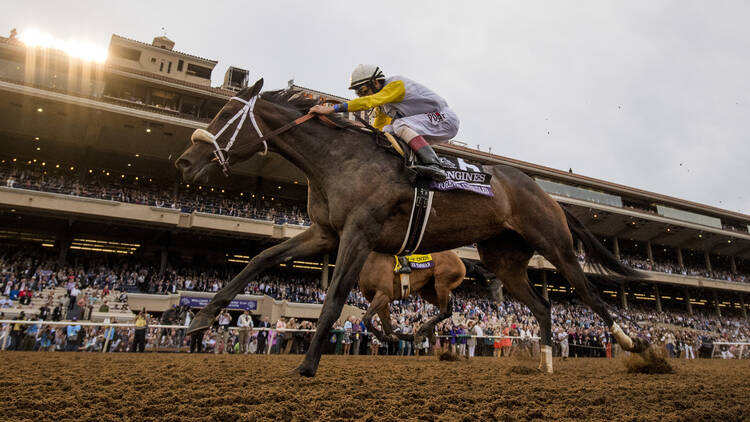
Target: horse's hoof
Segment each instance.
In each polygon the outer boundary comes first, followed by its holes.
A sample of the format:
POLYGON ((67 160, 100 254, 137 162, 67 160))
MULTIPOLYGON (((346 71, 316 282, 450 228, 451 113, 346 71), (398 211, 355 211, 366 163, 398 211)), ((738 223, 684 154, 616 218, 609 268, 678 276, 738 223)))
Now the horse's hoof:
POLYGON ((198 334, 210 328, 212 324, 213 320, 210 316, 202 315, 199 313, 191 323, 189 327, 186 332, 186 335, 198 334))
POLYGON ((301 376, 307 377, 309 378, 314 377, 316 372, 315 370, 311 368, 307 368, 302 365, 295 369, 295 372, 301 376))

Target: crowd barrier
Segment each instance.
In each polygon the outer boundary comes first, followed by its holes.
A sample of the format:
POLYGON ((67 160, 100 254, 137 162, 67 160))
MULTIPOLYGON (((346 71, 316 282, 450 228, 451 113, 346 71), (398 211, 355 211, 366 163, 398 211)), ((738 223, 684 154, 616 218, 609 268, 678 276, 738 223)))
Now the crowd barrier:
MULTIPOLYGON (((728 352, 734 355, 736 352, 736 357, 742 360, 746 346, 750 346, 750 342, 714 342, 711 353, 711 358, 714 358, 718 352, 721 357, 725 358, 729 357, 725 354, 728 352), (736 347, 734 353, 732 351, 732 347, 736 347), (739 350, 736 349, 738 346, 739 350)), ((750 347, 748 347, 749 352, 750 351, 750 347)))
MULTIPOLYGON (((11 330, 15 324, 28 325, 39 325, 37 332, 37 341, 44 326, 64 326, 77 325, 83 327, 100 327, 105 330, 111 327, 118 328, 135 328, 135 323, 117 323, 73 321, 36 321, 0 320, 0 324, 5 325, 0 334, 0 350, 5 351, 9 343, 11 330)), ((746 354, 750 354, 750 342, 714 342, 710 357, 714 359, 718 355, 722 358, 728 358, 727 351, 731 351, 731 356, 740 359, 744 358, 746 354)), ((269 335, 264 354, 270 354, 273 344, 273 340, 277 333, 315 333, 313 329, 286 329, 253 327, 252 332, 268 331, 269 335)), ((436 335, 440 338, 449 338, 454 337, 459 338, 494 339, 528 340, 539 341, 539 336, 519 336, 485 335, 480 336, 465 334, 459 334, 455 336, 447 335, 436 335)), ((184 330, 189 326, 155 324, 146 326, 146 329, 153 329, 184 330)), ((582 345, 570 345, 579 348, 604 349, 603 347, 582 345)), ((109 342, 109 335, 107 337, 101 351, 103 353, 108 350, 109 342)), ((158 342, 159 338, 157 335, 157 345, 149 348, 153 351, 159 351, 158 342)), ((233 326, 229 330, 240 331, 239 327, 233 326)), ((337 333, 344 333, 338 329, 337 333)), ((184 346, 179 346, 177 351, 184 346)))

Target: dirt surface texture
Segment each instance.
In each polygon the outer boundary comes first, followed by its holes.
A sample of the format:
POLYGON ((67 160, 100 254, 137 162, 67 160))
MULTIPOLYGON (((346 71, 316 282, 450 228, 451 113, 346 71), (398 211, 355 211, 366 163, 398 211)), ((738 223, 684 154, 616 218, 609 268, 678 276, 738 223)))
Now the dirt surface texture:
POLYGON ((298 421, 322 420, 401 421, 463 421, 488 420, 511 421, 543 420, 566 421, 750 421, 750 361, 670 360, 675 373, 654 375, 629 373, 621 360, 587 359, 555 360, 556 373, 552 375, 517 369, 523 367, 535 368, 537 362, 485 357, 458 361, 440 361, 437 357, 351 356, 323 356, 317 377, 310 379, 291 374, 302 356, 137 354, 6 352, 0 354, 2 377, 0 384, 0 418, 4 421, 298 421))

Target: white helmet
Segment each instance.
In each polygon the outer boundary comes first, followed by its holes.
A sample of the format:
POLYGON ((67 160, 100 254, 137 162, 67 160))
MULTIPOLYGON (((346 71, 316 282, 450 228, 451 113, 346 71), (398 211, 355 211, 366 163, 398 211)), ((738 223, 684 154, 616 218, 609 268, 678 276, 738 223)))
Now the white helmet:
POLYGON ((376 80, 386 79, 381 69, 375 65, 363 64, 359 64, 353 71, 351 75, 349 89, 355 89, 360 86, 370 82, 374 82, 376 80))

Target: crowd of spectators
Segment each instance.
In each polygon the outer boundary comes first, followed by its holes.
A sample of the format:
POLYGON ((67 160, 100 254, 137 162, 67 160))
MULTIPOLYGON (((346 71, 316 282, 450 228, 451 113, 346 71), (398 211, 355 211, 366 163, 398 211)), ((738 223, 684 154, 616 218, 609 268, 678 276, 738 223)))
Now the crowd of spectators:
POLYGON ((642 270, 689 276, 704 277, 704 278, 745 283, 750 282, 750 277, 744 274, 732 273, 731 271, 716 269, 709 270, 706 268, 688 265, 683 265, 681 268, 676 262, 660 261, 654 261, 644 258, 632 255, 627 255, 621 254, 621 260, 625 265, 642 270))
POLYGON ((267 199, 263 196, 242 192, 227 193, 222 189, 195 187, 191 190, 187 185, 175 185, 174 181, 168 181, 122 174, 115 174, 107 170, 93 169, 79 177, 75 166, 63 166, 31 161, 20 164, 12 158, 4 158, 0 167, 0 178, 6 187, 40 191, 83 197, 100 199, 174 209, 178 209, 184 212, 200 212, 269 221, 281 224, 311 225, 303 204, 284 201, 279 198, 267 199))

